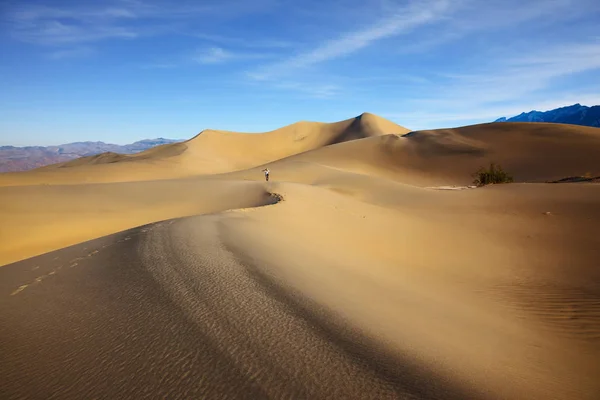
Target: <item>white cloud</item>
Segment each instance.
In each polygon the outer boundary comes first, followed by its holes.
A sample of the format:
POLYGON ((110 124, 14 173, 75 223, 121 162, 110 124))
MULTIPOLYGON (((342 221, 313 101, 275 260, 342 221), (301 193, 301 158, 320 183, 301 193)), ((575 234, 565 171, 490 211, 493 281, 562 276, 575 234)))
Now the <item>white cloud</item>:
POLYGON ((398 43, 396 54, 412 54, 432 52, 434 49, 465 38, 472 38, 475 42, 484 40, 477 35, 495 33, 502 36, 507 46, 516 47, 527 43, 536 32, 550 33, 558 25, 564 23, 576 24, 578 20, 600 12, 600 3, 596 0, 529 0, 525 2, 521 0, 461 0, 453 4, 453 12, 419 37, 407 37, 405 41, 398 43), (529 33, 522 34, 523 29, 529 33))
POLYGON ((266 53, 242 52, 235 52, 218 47, 211 47, 197 51, 192 57, 192 59, 199 64, 217 64, 234 61, 238 61, 267 58, 271 56, 270 54, 266 53))
POLYGON ((440 74, 440 79, 429 85, 423 85, 414 91, 418 94, 404 100, 396 102, 396 108, 404 111, 387 113, 404 123, 423 128, 439 127, 439 124, 450 126, 456 122, 479 121, 491 121, 503 116, 509 117, 531 109, 546 110, 570 104, 579 103, 592 105, 600 104, 600 84, 594 85, 590 82, 572 86, 568 89, 557 87, 556 82, 577 74, 600 70, 600 41, 584 43, 564 43, 533 52, 523 56, 509 55, 500 53, 481 67, 476 67, 469 71, 455 74, 449 73, 440 74))
POLYGON ((354 95, 373 105, 395 104, 415 121, 438 123, 460 121, 469 117, 491 119, 552 103, 553 99, 577 102, 578 92, 593 92, 593 84, 558 90, 556 85, 576 75, 600 68, 600 38, 587 39, 597 34, 593 26, 581 31, 577 22, 594 16, 600 9, 598 0, 400 0, 335 1, 319 2, 294 2, 294 7, 307 9, 302 18, 290 12, 271 27, 252 28, 259 23, 224 24, 242 13, 256 12, 256 4, 263 10, 280 0, 202 0, 183 0, 171 3, 167 0, 100 0, 68 8, 37 6, 24 2, 7 12, 6 19, 15 38, 31 43, 56 46, 43 52, 47 57, 58 59, 90 55, 94 42, 111 39, 130 39, 167 32, 187 37, 185 41, 207 46, 193 53, 193 47, 178 54, 157 54, 151 61, 139 60, 141 68, 171 68, 184 64, 219 65, 238 62, 245 82, 267 90, 295 92, 301 96, 328 98, 354 95), (342 58, 368 51, 369 59, 359 63, 347 59, 341 69, 342 58), (268 37, 271 32, 284 33, 283 40, 278 36, 268 37), (238 36, 241 29, 250 33, 246 36, 238 36), (191 23, 199 16, 204 23, 191 23), (210 26, 219 26, 218 31, 212 31, 210 26), (163 31, 158 24, 168 25, 163 31))
POLYGON ((48 57, 55 60, 58 60, 74 58, 81 58, 90 56, 94 54, 94 50, 88 47, 76 47, 72 48, 59 50, 49 53, 48 57))
POLYGON ((370 45, 374 42, 385 38, 409 32, 418 27, 441 19, 450 8, 450 0, 435 0, 425 3, 411 2, 407 6, 396 9, 394 13, 381 18, 363 29, 346 33, 337 38, 323 42, 311 50, 289 58, 277 63, 265 66, 258 71, 250 72, 249 76, 255 79, 267 79, 286 74, 302 68, 351 54, 370 45))
POLYGON ((285 90, 289 90, 294 91, 313 98, 329 98, 334 96, 340 93, 341 89, 338 85, 330 84, 307 84, 299 82, 289 81, 285 81, 283 82, 278 82, 272 86, 276 89, 285 90))
POLYGON ((195 61, 201 64, 212 64, 221 63, 234 58, 233 54, 221 48, 217 47, 213 47, 200 52, 193 57, 195 61))
POLYGON ((87 9, 64 9, 39 6, 24 6, 8 14, 12 29, 12 35, 19 40, 31 43, 47 45, 59 45, 77 43, 91 42, 111 38, 134 38, 138 36, 137 32, 130 27, 120 25, 121 20, 130 20, 136 18, 135 12, 130 9, 110 7, 87 9))
POLYGON ((587 3, 593 4, 594 0, 529 0, 525 2, 521 0, 495 0, 475 1, 471 0, 464 2, 460 13, 456 13, 450 22, 451 27, 465 33, 486 30, 491 30, 516 25, 535 20, 545 23, 552 23, 558 20, 571 18, 586 12, 587 3))
POLYGON ((248 48, 261 48, 284 49, 290 48, 294 45, 291 42, 277 39, 257 38, 255 37, 249 38, 234 37, 215 34, 197 33, 191 33, 188 35, 205 41, 207 41, 227 45, 248 48))
POLYGON ((559 78, 600 68, 600 41, 589 43, 578 43, 562 44, 536 51, 523 56, 511 56, 499 53, 496 58, 489 60, 487 66, 469 73, 453 74, 444 75, 449 81, 435 94, 435 98, 445 101, 459 97, 466 100, 475 99, 480 103, 507 101, 513 100, 548 88, 559 78))
POLYGON ((170 69, 175 68, 178 66, 176 64, 172 63, 152 63, 148 64, 145 64, 141 66, 141 68, 146 69, 170 69))
POLYGON ((540 111, 546 111, 577 103, 590 106, 600 104, 600 94, 590 93, 578 93, 576 94, 556 94, 554 98, 545 100, 524 99, 512 102, 508 105, 489 106, 476 104, 468 104, 464 107, 455 109, 445 108, 437 112, 435 108, 430 111, 398 112, 392 111, 381 115, 414 130, 444 128, 454 127, 479 123, 491 122, 501 117, 510 118, 521 113, 535 110, 540 111), (473 107, 468 109, 469 105, 473 107))
POLYGON ((137 0, 100 0, 96 2, 85 2, 69 7, 53 7, 24 3, 20 4, 16 2, 14 6, 6 8, 6 18, 12 37, 25 42, 46 45, 60 45, 66 43, 79 43, 118 38, 131 38, 163 32, 165 23, 170 23, 169 32, 173 33, 186 25, 186 23, 199 16, 227 19, 246 13, 258 12, 271 5, 274 0, 256 0, 251 8, 241 0, 219 0, 198 2, 193 0, 172 2, 164 0, 141 1, 137 0))
POLYGON ((472 109, 465 109, 455 112, 448 110, 437 112, 418 111, 412 112, 390 112, 385 115, 398 120, 415 122, 420 125, 431 123, 435 126, 441 122, 473 121, 475 120, 488 121, 492 121, 502 117, 510 118, 523 112, 527 112, 535 110, 540 111, 546 111, 573 104, 578 103, 585 105, 595 105, 600 103, 600 94, 589 93, 585 94, 558 95, 554 99, 531 101, 525 100, 513 102, 509 105, 499 105, 491 107, 482 106, 474 104, 472 109))
POLYGON ((49 20, 65 18, 69 18, 79 20, 88 20, 107 18, 134 18, 137 16, 135 11, 125 8, 109 7, 91 8, 69 9, 55 8, 44 6, 31 5, 15 9, 10 15, 13 20, 23 23, 39 21, 40 20, 49 20))

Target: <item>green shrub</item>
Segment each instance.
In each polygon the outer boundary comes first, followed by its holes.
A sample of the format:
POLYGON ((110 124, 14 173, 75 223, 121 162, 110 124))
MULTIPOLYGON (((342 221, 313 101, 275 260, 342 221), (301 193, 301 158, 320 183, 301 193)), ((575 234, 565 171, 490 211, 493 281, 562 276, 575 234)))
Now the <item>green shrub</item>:
POLYGON ((474 179, 473 184, 477 186, 484 186, 490 184, 510 183, 513 182, 513 177, 504 171, 500 165, 496 165, 493 163, 491 163, 489 169, 481 168, 473 175, 474 179))

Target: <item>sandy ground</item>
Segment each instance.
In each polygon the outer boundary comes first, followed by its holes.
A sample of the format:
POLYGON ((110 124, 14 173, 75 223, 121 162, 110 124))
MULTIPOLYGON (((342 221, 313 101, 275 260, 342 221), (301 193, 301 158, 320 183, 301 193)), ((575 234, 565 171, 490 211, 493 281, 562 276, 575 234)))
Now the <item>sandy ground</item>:
POLYGON ((256 136, 209 130, 183 144, 168 145, 128 158, 106 155, 25 173, 0 175, 0 297, 0 344, 2 349, 0 398, 34 397, 50 393, 59 398, 165 398, 352 398, 597 399, 600 394, 600 232, 600 185, 593 183, 548 184, 536 183, 589 173, 599 175, 600 135, 596 129, 548 124, 489 124, 448 130, 412 132, 371 114, 333 124, 304 122, 256 136), (493 160, 515 175, 516 184, 470 189, 471 173, 493 160), (271 181, 265 184, 260 171, 266 164, 271 170, 271 181))

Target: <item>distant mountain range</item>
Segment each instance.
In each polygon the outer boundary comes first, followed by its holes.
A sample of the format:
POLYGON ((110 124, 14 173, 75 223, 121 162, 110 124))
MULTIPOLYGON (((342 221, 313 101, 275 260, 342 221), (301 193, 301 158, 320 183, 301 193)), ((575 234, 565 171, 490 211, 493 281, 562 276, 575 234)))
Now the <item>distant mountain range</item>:
POLYGON ((63 162, 85 156, 89 156, 107 152, 112 152, 124 154, 131 154, 143 151, 155 146, 184 141, 179 140, 160 138, 155 139, 147 139, 124 145, 120 145, 101 142, 77 142, 54 146, 30 146, 24 147, 4 146, 0 146, 0 172, 11 172, 24 171, 56 163, 63 162))
POLYGON ((573 105, 559 108, 552 110, 543 112, 534 110, 526 113, 524 112, 508 119, 504 117, 498 119, 493 122, 540 122, 559 123, 579 125, 594 127, 600 127, 600 106, 597 105, 592 107, 584 106, 578 103, 573 105))

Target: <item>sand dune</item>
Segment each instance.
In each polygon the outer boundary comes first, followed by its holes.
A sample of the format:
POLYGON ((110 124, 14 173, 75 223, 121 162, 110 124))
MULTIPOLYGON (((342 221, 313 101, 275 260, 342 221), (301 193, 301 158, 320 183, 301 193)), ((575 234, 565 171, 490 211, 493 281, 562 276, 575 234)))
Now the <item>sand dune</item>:
POLYGON ((52 185, 36 186, 0 187, 0 208, 2 216, 2 228, 0 232, 0 265, 8 263, 144 224, 171 218, 215 212, 235 208, 254 207, 270 203, 274 200, 261 184, 250 182, 206 181, 207 182, 166 180, 160 181, 56 186, 52 185))
POLYGON ((0 286, 1 348, 9 350, 0 364, 2 399, 51 393, 62 398, 111 398, 142 393, 150 397, 271 398, 597 399, 600 392, 600 239, 600 185, 591 182, 558 184, 534 183, 586 174, 599 175, 600 134, 597 129, 553 124, 488 124, 444 130, 410 132, 370 113, 334 124, 303 122, 259 135, 207 130, 189 141, 130 156, 107 154, 23 173, 0 176, 0 286), (431 190, 432 186, 470 184, 472 172, 492 161, 514 174, 517 183, 467 190, 431 190), (266 184, 260 171, 267 164, 273 179, 266 184))
POLYGON ((18 173, 0 174, 0 186, 44 184, 63 184, 134 181, 164 179, 229 172, 249 168, 296 154, 334 144, 356 139, 391 134, 405 134, 409 130, 370 113, 364 113, 357 117, 335 123, 300 122, 270 132, 253 134, 213 130, 205 130, 195 137, 185 142, 159 146, 133 155, 121 155, 114 153, 106 153, 40 168, 36 170, 18 173), (74 171, 71 167, 78 167, 74 171))
MULTIPOLYGON (((13 329, 2 328, 10 363, 27 360, 27 368, 7 370, 3 363, 3 375, 10 377, 7 393, 32 395, 52 390, 71 398, 90 393, 106 398, 147 388, 156 394, 179 396, 355 398, 499 398, 594 399, 600 388, 598 381, 600 349, 599 277, 595 262, 600 254, 594 226, 599 217, 600 186, 578 184, 570 194, 557 185, 517 185, 454 193, 417 189, 430 199, 383 207, 319 187, 282 183, 270 187, 286 199, 279 204, 159 223, 1 268, 4 300, 0 312, 13 329), (77 304, 103 307, 93 317, 86 311, 73 321, 65 319, 77 304), (30 376, 40 376, 32 386, 14 385, 30 376), (48 350, 40 356, 31 347, 46 343, 48 350), (565 241, 576 226, 583 235, 565 241), (69 391, 53 382, 72 382, 69 391), (65 341, 71 351, 50 344, 65 341), (123 351, 110 351, 116 344, 125 346, 123 351), (71 323, 78 330, 63 331, 71 323), (121 381, 118 388, 105 382, 121 381)), ((394 184, 397 196, 407 195, 406 186, 394 184)))
MULTIPOLYGON (((270 164, 274 174, 285 180, 289 173, 295 174, 294 169, 317 164, 372 176, 378 176, 417 186, 448 185, 468 185, 473 181, 472 174, 481 167, 487 167, 492 162, 501 164, 504 169, 513 174, 516 182, 543 182, 556 180, 571 176, 600 175, 600 165, 597 160, 600 153, 600 136, 598 129, 560 124, 528 123, 494 123, 451 129, 412 132, 404 135, 384 135, 325 147, 293 156, 270 164)), ((251 177, 264 167, 260 166, 246 173, 237 173, 233 176, 251 177)))
MULTIPOLYGON (((600 215, 600 186, 580 186, 567 195, 558 186, 547 186, 538 191, 527 184, 458 193, 459 199, 450 199, 455 193, 428 191, 427 201, 405 201, 395 207, 358 203, 352 197, 337 195, 304 185, 283 186, 273 188, 289 200, 275 207, 256 211, 225 224, 227 243, 239 256, 284 287, 291 287, 349 321, 353 321, 361 331, 399 355, 421 360, 428 369, 481 398, 517 398, 594 398, 600 391, 600 384, 596 378, 600 372, 600 274, 596 266, 600 253, 599 241, 594 235, 600 215), (575 239, 564 237, 576 229, 582 234, 575 239), (541 210, 554 210, 550 218, 541 210)), ((399 186, 396 196, 411 195, 399 186)))

